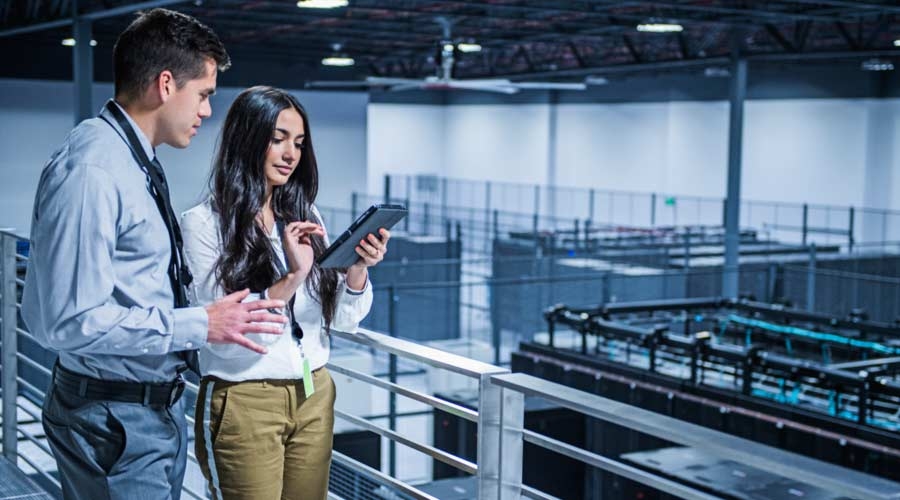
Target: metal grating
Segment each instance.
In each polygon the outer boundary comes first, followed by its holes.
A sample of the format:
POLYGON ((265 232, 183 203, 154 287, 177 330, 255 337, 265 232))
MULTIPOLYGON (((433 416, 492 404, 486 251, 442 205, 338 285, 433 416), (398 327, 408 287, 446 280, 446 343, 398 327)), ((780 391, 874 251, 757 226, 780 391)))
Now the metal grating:
POLYGON ((397 500, 412 500, 412 497, 374 480, 370 477, 336 461, 332 461, 330 472, 329 492, 345 500, 382 500, 386 499, 397 500))
POLYGON ((0 475, 3 479, 0 483, 0 500, 53 500, 53 497, 42 489, 23 472, 4 457, 0 461, 0 475))

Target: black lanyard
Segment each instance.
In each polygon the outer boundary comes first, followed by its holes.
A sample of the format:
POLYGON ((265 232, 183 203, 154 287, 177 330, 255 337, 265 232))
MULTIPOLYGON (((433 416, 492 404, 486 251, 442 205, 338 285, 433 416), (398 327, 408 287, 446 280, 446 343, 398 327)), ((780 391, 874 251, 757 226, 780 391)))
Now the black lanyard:
MULTIPOLYGON (((282 242, 282 251, 284 258, 284 265, 276 256, 275 264, 282 277, 288 274, 286 264, 290 262, 286 252, 286 247, 284 239, 284 222, 281 220, 276 220, 276 227, 282 242)), ((302 339, 305 334, 295 318, 294 308, 296 293, 289 298, 288 307, 292 325, 292 334, 298 341, 302 339)))
MULTIPOLYGON (((174 297, 174 304, 176 308, 187 307, 189 304, 185 288, 191 284, 193 277, 187 266, 183 251, 183 241, 181 231, 173 211, 163 171, 160 166, 149 159, 134 130, 122 111, 111 99, 106 103, 106 108, 113 116, 125 134, 133 155, 149 180, 152 187, 150 191, 166 226, 170 243, 171 257, 168 269, 168 274, 174 297)), ((101 115, 100 118, 112 125, 106 117, 101 115)))

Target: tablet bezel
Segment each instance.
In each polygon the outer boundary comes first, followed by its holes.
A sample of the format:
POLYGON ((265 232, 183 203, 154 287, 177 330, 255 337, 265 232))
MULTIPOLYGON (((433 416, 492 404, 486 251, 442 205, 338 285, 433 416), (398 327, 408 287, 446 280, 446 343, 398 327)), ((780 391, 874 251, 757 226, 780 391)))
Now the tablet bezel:
POLYGON ((390 230, 395 224, 407 216, 408 211, 405 206, 398 204, 374 204, 365 211, 332 243, 316 260, 317 264, 323 268, 347 268, 356 262, 360 257, 354 250, 360 240, 370 233, 378 235, 378 228, 384 228, 390 230), (329 261, 340 258, 345 259, 338 262, 329 261), (345 245, 351 245, 348 252, 345 245))

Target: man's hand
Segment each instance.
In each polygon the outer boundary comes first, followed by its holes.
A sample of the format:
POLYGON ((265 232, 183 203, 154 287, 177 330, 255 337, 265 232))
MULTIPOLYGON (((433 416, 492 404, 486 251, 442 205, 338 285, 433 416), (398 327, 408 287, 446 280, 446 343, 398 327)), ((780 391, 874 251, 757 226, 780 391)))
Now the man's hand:
POLYGON ((288 320, 284 315, 270 313, 267 309, 282 308, 286 305, 283 300, 272 299, 268 300, 260 300, 244 303, 240 302, 249 295, 249 290, 244 290, 233 293, 206 307, 208 318, 208 342, 218 344, 237 344, 261 354, 266 354, 268 349, 253 342, 246 338, 247 333, 259 333, 280 334, 284 331, 281 326, 262 324, 269 323, 285 324, 288 320))

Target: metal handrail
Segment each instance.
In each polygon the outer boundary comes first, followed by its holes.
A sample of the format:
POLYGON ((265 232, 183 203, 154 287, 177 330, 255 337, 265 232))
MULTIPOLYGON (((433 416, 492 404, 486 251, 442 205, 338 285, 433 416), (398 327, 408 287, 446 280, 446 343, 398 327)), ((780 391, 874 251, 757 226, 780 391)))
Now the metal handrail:
POLYGON ((330 335, 339 338, 415 361, 437 368, 443 369, 472 378, 478 378, 492 374, 507 373, 509 370, 486 363, 443 351, 435 348, 383 334, 364 328, 359 328, 356 334, 332 330, 330 335))
MULTIPOLYGON (((505 500, 523 497, 551 500, 553 496, 521 484, 523 443, 527 442, 564 454, 588 464, 686 498, 707 500, 713 496, 660 476, 524 429, 524 396, 537 396, 588 416, 605 420, 674 442, 708 450, 717 455, 825 487, 831 491, 862 499, 894 498, 900 488, 896 483, 783 451, 626 405, 524 374, 512 374, 506 369, 366 329, 360 329, 357 333, 331 332, 335 337, 399 358, 460 374, 476 380, 479 386, 477 411, 353 370, 330 363, 329 368, 339 373, 477 423, 477 459, 474 463, 403 436, 392 429, 383 428, 366 419, 337 410, 335 416, 410 447, 476 476, 478 481, 478 498, 505 500)), ((16 325, 15 288, 23 283, 15 275, 15 235, 0 230, 2 313, 2 366, 4 415, 15 415, 17 390, 19 386, 40 395, 42 391, 16 375, 19 359, 35 367, 40 365, 17 351, 16 336, 32 336, 16 325)), ((417 499, 434 499, 411 485, 335 452, 334 461, 373 478, 417 499)), ((37 439, 17 428, 16 419, 3 419, 4 434, 3 453, 14 458, 20 456, 15 445, 18 433, 33 441, 37 439)), ((199 493, 185 487, 185 493, 195 498, 205 498, 203 491, 199 493)), ((198 388, 190 383, 189 391, 196 392, 198 388)), ((36 419, 35 412, 25 410, 36 419)), ((20 457, 34 467, 28 458, 20 457)), ((192 462, 197 459, 189 452, 192 462)))
MULTIPOLYGON (((428 445, 418 443, 390 429, 382 427, 360 418, 335 410, 335 416, 356 425, 391 439, 392 443, 400 443, 465 472, 476 475, 478 482, 478 497, 486 499, 506 499, 519 498, 521 494, 521 454, 522 444, 521 433, 524 414, 524 399, 521 395, 505 393, 493 383, 491 376, 510 372, 503 368, 360 327, 356 333, 332 331, 332 336, 404 359, 413 361, 475 379, 479 385, 478 411, 474 412, 430 396, 405 390, 392 383, 381 383, 376 385, 392 392, 411 397, 417 401, 443 409, 463 418, 475 416, 478 427, 477 461, 473 463, 428 445), (504 462, 504 455, 499 451, 505 447, 515 456, 515 460, 504 462)), ((346 375, 354 377, 358 372, 344 369, 346 375)))
MULTIPOLYGON (((493 376, 495 383, 504 388, 513 390, 529 396, 536 396, 585 415, 678 444, 708 451, 712 454, 770 472, 822 487, 833 493, 859 499, 883 500, 897 498, 900 493, 900 484, 878 477, 848 469, 737 437, 605 398, 522 373, 513 373, 493 376)), ((552 444, 547 441, 536 439, 534 434, 526 431, 525 438, 542 446, 552 444)))
POLYGON ((685 499, 696 500, 715 500, 719 498, 678 483, 641 470, 635 467, 623 463, 548 437, 532 431, 526 430, 522 432, 525 441, 578 460, 592 466, 661 490, 685 499))
POLYGON ((470 474, 477 474, 477 465, 431 446, 419 443, 398 433, 374 424, 362 418, 351 415, 340 410, 334 409, 335 416, 362 428, 373 432, 426 454, 435 459, 445 463, 470 474))
POLYGON ((477 422, 477 412, 456 404, 431 396, 407 389, 397 384, 386 382, 376 377, 336 365, 332 363, 328 363, 328 370, 349 376, 353 378, 377 387, 388 390, 444 411, 458 417, 466 419, 473 422, 477 422))

